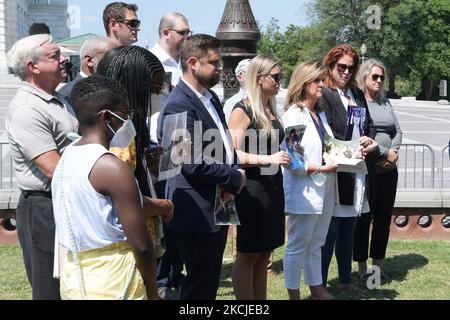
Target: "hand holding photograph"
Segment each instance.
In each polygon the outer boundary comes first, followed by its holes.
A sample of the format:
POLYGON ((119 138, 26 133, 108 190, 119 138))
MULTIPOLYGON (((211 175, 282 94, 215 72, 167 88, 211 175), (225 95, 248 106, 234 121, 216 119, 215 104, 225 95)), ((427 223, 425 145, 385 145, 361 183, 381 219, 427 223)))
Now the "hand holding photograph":
POLYGON ((296 170, 300 168, 304 163, 303 154, 304 150, 301 146, 301 143, 306 127, 305 125, 300 125, 296 126, 292 126, 285 129, 285 134, 286 150, 291 157, 292 158, 291 167, 292 170, 296 170))
POLYGON ((334 138, 327 134, 325 136, 325 148, 323 157, 326 163, 333 161, 338 165, 337 172, 365 172, 366 170, 365 162, 362 157, 360 144, 358 139, 346 141, 339 140, 334 138))
POLYGON ((225 191, 221 188, 217 187, 216 191, 215 210, 214 208, 215 220, 215 225, 240 225, 240 223, 238 215, 235 204, 235 196, 225 191))

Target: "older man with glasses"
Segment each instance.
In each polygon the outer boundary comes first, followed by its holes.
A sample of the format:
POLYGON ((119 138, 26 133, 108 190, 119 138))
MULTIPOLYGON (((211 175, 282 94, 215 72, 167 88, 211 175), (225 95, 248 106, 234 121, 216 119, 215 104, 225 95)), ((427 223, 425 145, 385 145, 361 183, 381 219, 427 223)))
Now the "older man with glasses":
POLYGON ((136 12, 138 11, 138 6, 134 4, 129 4, 122 2, 113 2, 106 6, 103 13, 103 19, 104 25, 107 35, 117 46, 126 45, 130 45, 138 41, 138 33, 140 30, 140 25, 141 21, 137 18, 136 12))
POLYGON ((32 298, 38 300, 60 300, 59 281, 53 278, 55 227, 50 186, 56 166, 61 156, 62 150, 70 144, 67 134, 76 130, 78 123, 71 108, 56 91, 56 87, 66 77, 65 64, 67 60, 62 54, 59 47, 48 34, 38 34, 18 40, 7 54, 8 64, 23 82, 9 105, 6 126, 17 184, 21 192, 16 212, 18 234, 28 278, 32 288, 32 298))

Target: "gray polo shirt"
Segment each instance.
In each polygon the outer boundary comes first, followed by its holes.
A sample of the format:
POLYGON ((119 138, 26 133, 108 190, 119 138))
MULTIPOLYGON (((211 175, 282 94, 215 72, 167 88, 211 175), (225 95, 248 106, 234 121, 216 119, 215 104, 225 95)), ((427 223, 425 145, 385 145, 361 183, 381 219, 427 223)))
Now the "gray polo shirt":
POLYGON ((72 108, 59 97, 50 95, 42 90, 24 81, 12 100, 8 108, 8 117, 6 121, 6 126, 18 187, 22 190, 50 191, 51 182, 40 171, 32 160, 45 153, 54 150, 61 152, 61 149, 69 145, 71 141, 67 137, 67 133, 76 131, 78 124, 73 112, 72 108))

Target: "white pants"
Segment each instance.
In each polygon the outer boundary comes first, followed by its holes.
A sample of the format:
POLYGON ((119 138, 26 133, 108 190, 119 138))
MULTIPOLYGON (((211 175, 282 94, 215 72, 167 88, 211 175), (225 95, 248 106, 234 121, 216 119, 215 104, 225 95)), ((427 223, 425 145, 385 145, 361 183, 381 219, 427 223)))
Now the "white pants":
POLYGON ((322 214, 290 214, 288 217, 287 229, 288 227, 288 241, 283 262, 285 277, 285 288, 295 290, 299 289, 301 278, 301 272, 304 271, 304 281, 306 285, 315 286, 322 284, 321 263, 321 248, 325 243, 327 234, 333 211, 325 207, 322 214))

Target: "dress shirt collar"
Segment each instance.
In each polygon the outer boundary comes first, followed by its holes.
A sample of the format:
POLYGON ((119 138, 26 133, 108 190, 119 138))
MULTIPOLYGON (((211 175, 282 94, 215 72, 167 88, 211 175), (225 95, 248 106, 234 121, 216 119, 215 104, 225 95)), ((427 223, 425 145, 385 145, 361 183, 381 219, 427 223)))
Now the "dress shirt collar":
POLYGON ((194 93, 201 101, 204 104, 209 103, 212 98, 212 94, 207 90, 204 91, 203 94, 199 92, 194 88, 183 78, 180 79, 194 92, 194 93))

